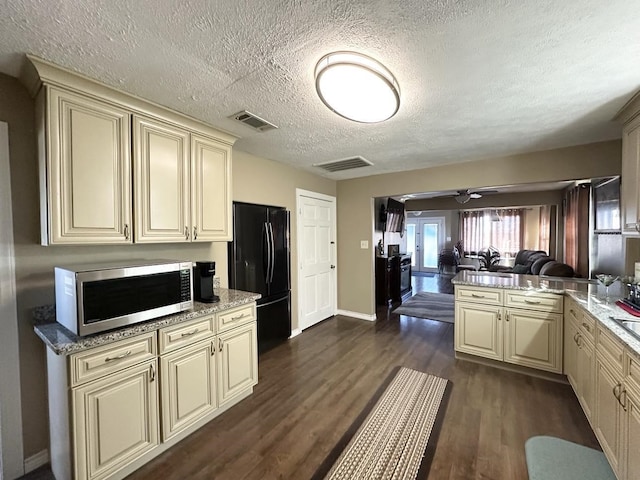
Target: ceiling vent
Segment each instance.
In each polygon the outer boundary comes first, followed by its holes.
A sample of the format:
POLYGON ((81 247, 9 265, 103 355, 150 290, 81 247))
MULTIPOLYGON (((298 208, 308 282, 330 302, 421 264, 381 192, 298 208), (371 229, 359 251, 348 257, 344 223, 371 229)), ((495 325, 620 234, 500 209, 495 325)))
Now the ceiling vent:
POLYGON ((247 111, 242 111, 227 117, 240 122, 260 132, 264 132, 270 130, 279 128, 277 126, 247 111))
POLYGON ((329 172, 335 172, 352 169, 364 167, 373 165, 373 163, 360 156, 359 156, 318 164, 313 164, 313 166, 323 169, 329 172))

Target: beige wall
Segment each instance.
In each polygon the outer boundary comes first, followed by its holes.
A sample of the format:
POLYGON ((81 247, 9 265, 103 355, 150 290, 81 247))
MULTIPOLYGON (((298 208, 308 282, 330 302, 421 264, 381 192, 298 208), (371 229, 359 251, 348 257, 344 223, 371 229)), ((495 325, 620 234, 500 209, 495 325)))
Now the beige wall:
POLYGON ((256 157, 240 151, 234 150, 233 157, 233 200, 238 201, 286 207, 291 211, 291 231, 290 235, 291 251, 292 329, 298 328, 298 300, 297 233, 296 192, 297 188, 336 197, 336 182, 277 162, 256 157))
POLYGON ((373 198, 377 197, 434 191, 453 190, 501 185, 546 182, 600 177, 620 174, 621 164, 621 141, 609 141, 573 147, 498 158, 460 164, 339 181, 338 186, 338 304, 340 309, 367 315, 374 315, 373 256, 371 251, 360 249, 360 240, 373 239, 373 198))
MULTIPOLYGON (((32 330, 31 310, 37 306, 54 303, 53 266, 74 263, 142 258, 172 258, 189 261, 210 259, 216 261, 222 285, 228 285, 227 268, 227 243, 179 244, 154 245, 46 247, 40 246, 38 174, 33 100, 16 79, 0 74, 0 120, 9 123, 16 278, 24 443, 25 458, 48 448, 48 416, 47 411, 45 347, 32 330)), ((233 168, 234 199, 283 206, 295 211, 295 187, 336 195, 335 181, 325 179, 273 162, 234 151, 233 168)), ((295 215, 292 215, 292 222, 294 309, 297 305, 295 285, 295 215)), ((296 316, 293 327, 297 327, 296 316)))
MULTIPOLYGON (((608 142, 586 146, 496 159, 468 164, 463 168, 450 166, 336 182, 234 150, 233 179, 233 200, 285 206, 295 213, 295 189, 300 188, 338 197, 338 265, 339 309, 367 314, 374 313, 372 244, 368 250, 360 249, 360 240, 372 240, 374 227, 373 197, 438 190, 449 190, 504 184, 547 181, 606 176, 620 173, 620 142, 608 142)), ((9 125, 19 341, 25 457, 33 455, 48 447, 44 345, 33 333, 31 318, 32 307, 54 303, 53 266, 87 261, 126 260, 137 258, 173 258, 183 260, 216 260, 223 285, 227 285, 227 243, 113 246, 43 247, 39 245, 39 218, 37 161, 34 125, 34 105, 24 89, 15 79, 0 74, 0 119, 9 125)), ((296 215, 292 214, 292 275, 294 320, 292 326, 297 327, 296 215)))

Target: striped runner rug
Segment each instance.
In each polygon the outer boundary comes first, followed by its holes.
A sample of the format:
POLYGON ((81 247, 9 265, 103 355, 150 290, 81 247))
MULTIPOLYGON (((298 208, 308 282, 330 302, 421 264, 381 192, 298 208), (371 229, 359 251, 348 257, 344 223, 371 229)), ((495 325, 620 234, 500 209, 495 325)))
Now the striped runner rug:
POLYGON ((361 424, 357 421, 346 435, 353 434, 350 440, 343 438, 337 447, 347 442, 343 449, 336 448, 314 475, 313 479, 342 480, 346 479, 371 480, 393 479, 398 480, 414 480, 420 471, 422 478, 428 470, 432 454, 426 455, 427 447, 435 444, 438 428, 444 413, 441 407, 444 402, 448 381, 438 377, 403 367, 387 380, 380 391, 379 399, 375 401, 376 396, 360 418, 369 410, 361 424))

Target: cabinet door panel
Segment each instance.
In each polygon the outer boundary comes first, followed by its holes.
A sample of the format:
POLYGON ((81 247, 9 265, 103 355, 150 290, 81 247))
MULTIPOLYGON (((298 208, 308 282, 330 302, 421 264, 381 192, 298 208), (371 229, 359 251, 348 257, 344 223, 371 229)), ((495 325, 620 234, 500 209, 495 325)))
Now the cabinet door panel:
POLYGON ((455 334, 456 350, 462 352, 502 361, 503 355, 503 336, 501 316, 502 308, 485 305, 475 305, 456 302, 455 309, 455 334))
POLYGON ((219 356, 218 360, 220 385, 219 396, 221 406, 230 400, 236 395, 257 384, 258 376, 257 347, 257 335, 256 324, 253 322, 219 335, 219 356))
POLYGON ((512 363, 559 373, 562 371, 561 352, 561 316, 557 314, 510 309, 506 309, 505 334, 506 341, 505 350, 505 361, 512 363))
POLYGON ((135 242, 188 241, 189 232, 190 190, 189 161, 189 135, 186 131, 146 118, 134 116, 134 178, 136 190, 135 242))
POLYGON ((624 444, 625 446, 625 466, 626 478, 629 480, 636 480, 640 479, 640 456, 638 453, 640 446, 640 398, 629 392, 626 399, 627 411, 627 421, 626 436, 624 444))
POLYGON ((156 361, 154 360, 124 370, 74 389, 73 394, 73 407, 75 414, 75 423, 74 441, 77 456, 76 467, 76 478, 83 479, 101 478, 108 475, 132 462, 159 445, 158 424, 158 400, 156 374, 156 361))
POLYGON ((640 118, 637 118, 629 125, 623 129, 622 144, 622 164, 621 187, 622 221, 622 227, 623 233, 639 234, 637 229, 640 215, 639 205, 640 199, 640 193, 638 190, 638 180, 640 177, 640 118))
POLYGON ((216 385, 215 352, 214 340, 210 339, 179 350, 173 353, 161 357, 162 405, 163 439, 165 441, 177 433, 217 408, 216 385))
POLYGON ((192 154, 192 230, 194 241, 231 241, 231 146, 198 135, 192 134, 191 150, 192 154))
POLYGON ((575 392, 578 393, 577 381, 578 361, 578 328, 572 316, 567 314, 565 317, 564 329, 565 327, 564 338, 564 373, 567 377, 575 392))
POLYGON ((583 338, 580 342, 581 343, 577 354, 577 378, 578 388, 577 395, 585 413, 589 421, 592 422, 593 416, 595 381, 594 375, 595 369, 595 350, 592 344, 583 338))
POLYGON ((621 452, 620 437, 621 413, 622 409, 613 392, 620 383, 619 379, 601 362, 600 358, 596 357, 595 414, 595 433, 605 454, 614 471, 618 473, 620 466, 621 452))
POLYGON ((47 118, 47 154, 41 169, 46 178, 48 221, 48 235, 43 235, 43 243, 62 244, 101 243, 130 243, 131 193, 130 166, 130 116, 126 111, 102 102, 54 88, 48 87, 47 118))

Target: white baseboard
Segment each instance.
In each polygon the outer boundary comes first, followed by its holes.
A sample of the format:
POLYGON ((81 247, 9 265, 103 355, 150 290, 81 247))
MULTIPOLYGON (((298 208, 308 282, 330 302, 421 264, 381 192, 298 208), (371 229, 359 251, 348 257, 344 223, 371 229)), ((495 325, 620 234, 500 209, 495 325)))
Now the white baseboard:
POLYGON ((370 314, 366 314, 344 310, 337 310, 337 315, 342 315, 369 321, 375 321, 376 319, 376 315, 374 314, 368 315, 370 314))
POLYGON ((302 333, 302 329, 293 329, 289 338, 293 338, 301 334, 302 333))
POLYGON ((49 463, 49 453, 47 449, 45 449, 29 457, 24 459, 24 468, 25 474, 29 473, 46 464, 49 463))

